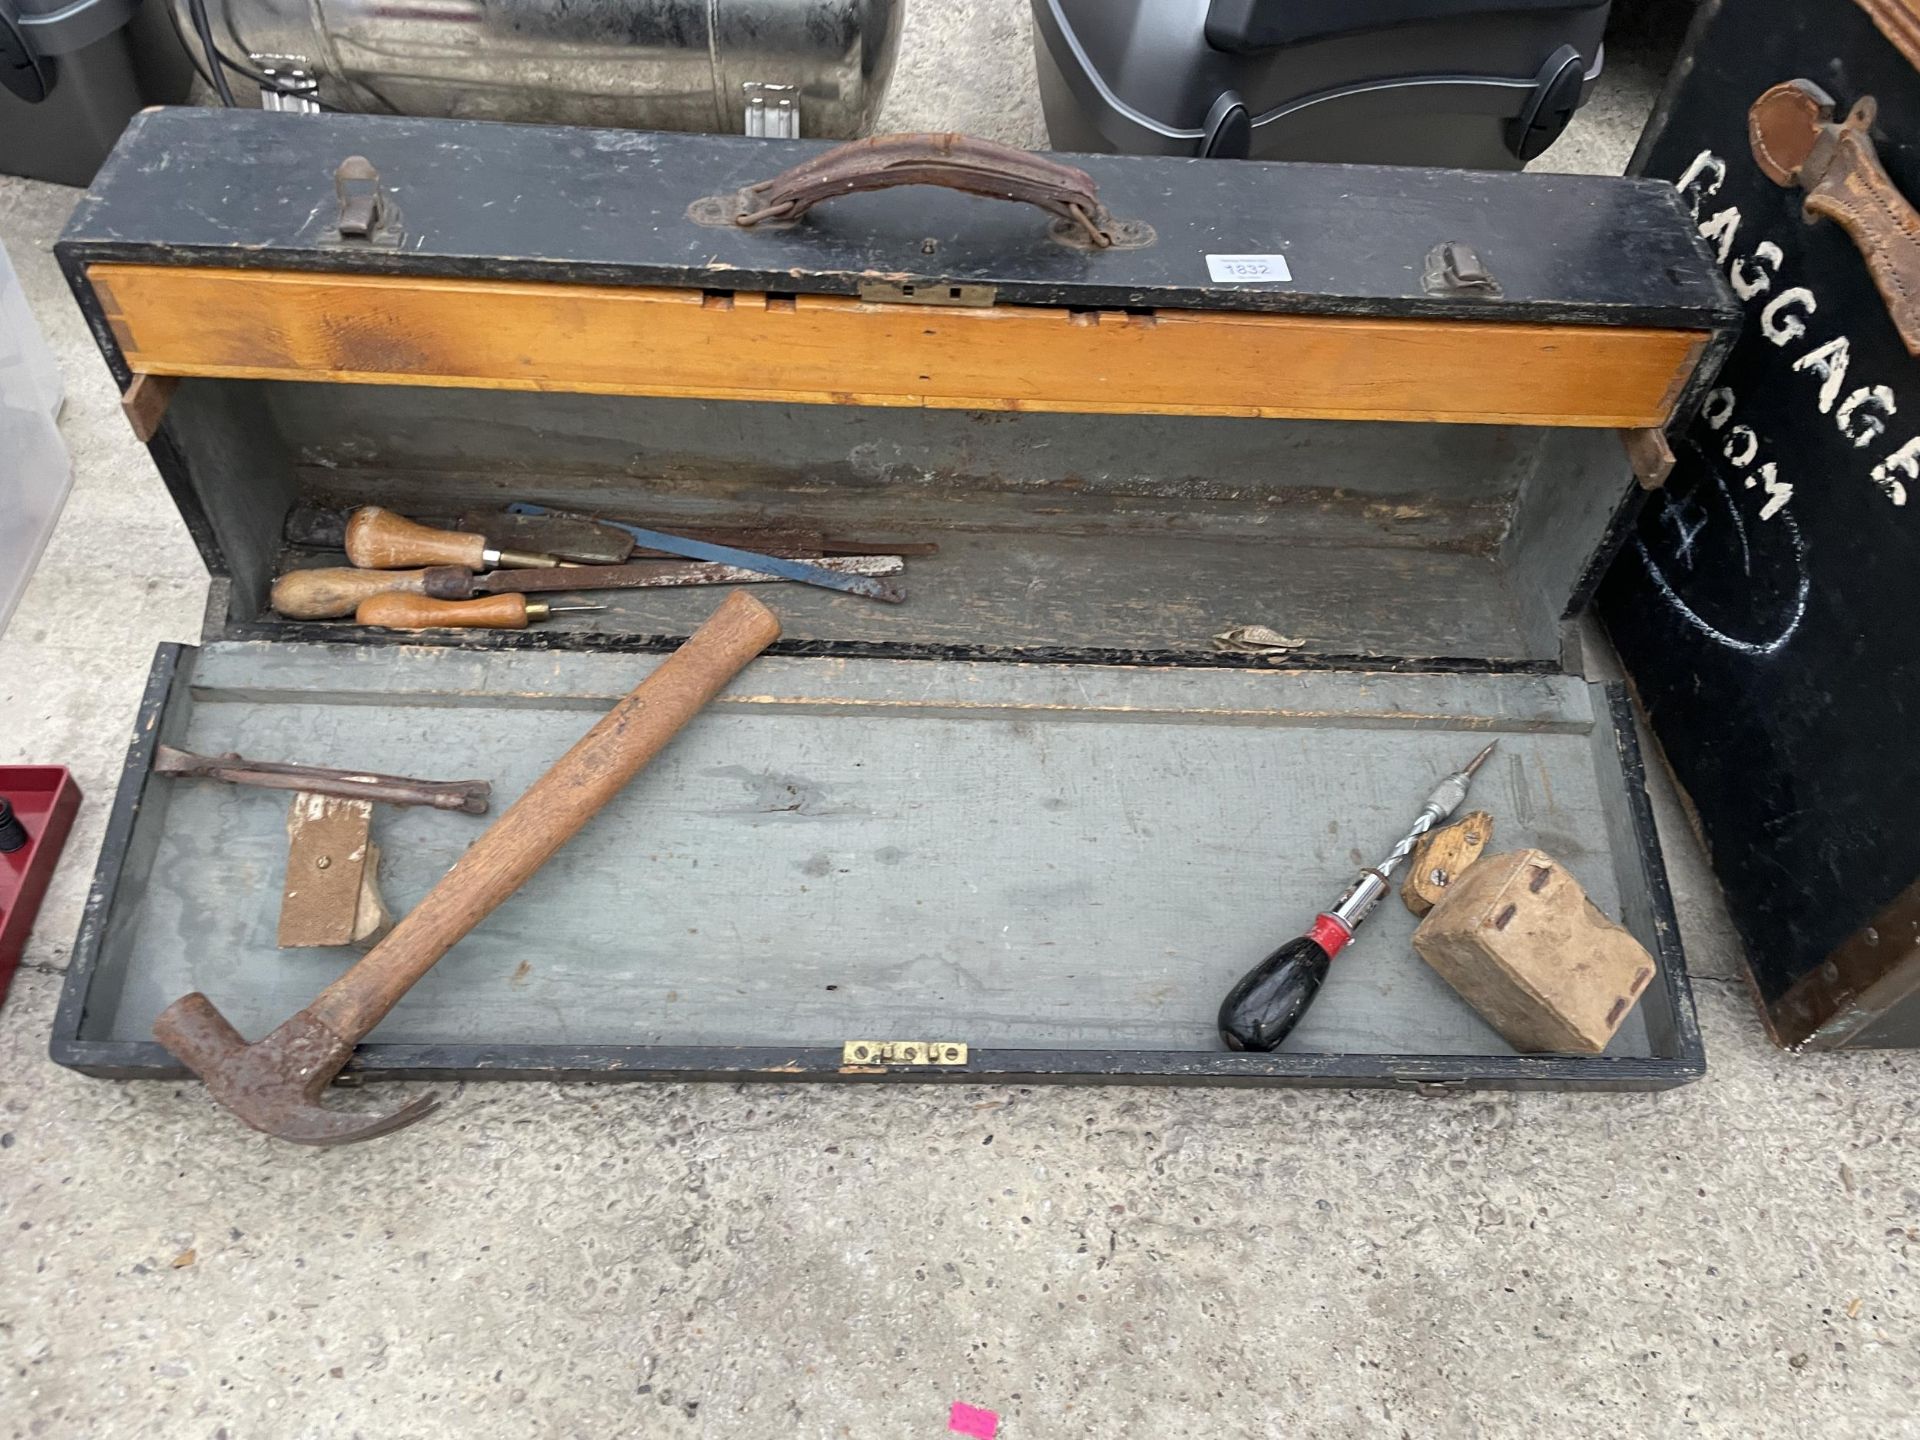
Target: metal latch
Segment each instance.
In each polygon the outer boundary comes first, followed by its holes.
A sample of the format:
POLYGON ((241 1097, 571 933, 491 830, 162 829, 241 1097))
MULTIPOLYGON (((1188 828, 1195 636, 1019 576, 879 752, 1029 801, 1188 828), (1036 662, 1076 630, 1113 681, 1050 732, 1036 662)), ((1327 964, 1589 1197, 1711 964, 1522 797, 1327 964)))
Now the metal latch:
POLYGON ((319 80, 308 62, 299 57, 254 53, 251 57, 263 81, 260 90, 260 103, 263 110, 280 113, 317 114, 322 111, 318 98, 319 80))
POLYGON ((378 170, 363 156, 354 155, 344 160, 335 172, 335 187, 339 205, 337 232, 342 240, 388 245, 397 243, 399 235, 397 211, 383 191, 378 170))
POLYGON ((917 1067, 940 1066, 962 1066, 968 1062, 968 1046, 962 1042, 905 1040, 873 1041, 856 1040, 844 1042, 842 1066, 883 1067, 896 1065, 917 1067))
POLYGON ((884 280, 862 281, 858 288, 859 299, 866 302, 986 307, 995 304, 996 289, 993 285, 925 280, 906 281, 884 280))
POLYGON ((1501 294, 1500 287, 1475 251, 1463 242, 1448 241, 1434 247, 1426 257, 1422 286, 1430 293, 1448 293, 1498 298, 1501 294))
POLYGON ((799 111, 799 89, 798 85, 748 81, 742 84, 744 103, 744 134, 748 137, 794 139, 800 136, 799 111))

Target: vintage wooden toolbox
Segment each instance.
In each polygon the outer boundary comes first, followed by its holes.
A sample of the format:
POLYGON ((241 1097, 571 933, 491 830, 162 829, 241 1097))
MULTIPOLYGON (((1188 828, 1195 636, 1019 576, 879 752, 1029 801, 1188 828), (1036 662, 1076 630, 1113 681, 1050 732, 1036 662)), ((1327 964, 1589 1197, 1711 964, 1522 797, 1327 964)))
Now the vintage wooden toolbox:
MULTIPOLYGON (((1639 503, 1622 429, 1645 451, 1698 401, 1739 313, 1671 186, 1648 181, 1088 157, 1104 211, 1081 219, 928 187, 849 194, 775 227, 734 225, 741 192, 823 146, 417 120, 168 110, 140 117, 78 210, 58 254, 215 578, 204 644, 159 651, 53 1038, 58 1061, 104 1076, 179 1074, 148 1034, 160 1007, 198 987, 251 1035, 300 1009, 352 952, 274 948, 285 804, 151 773, 155 745, 491 782, 509 800, 718 603, 719 591, 628 591, 530 632, 392 632, 277 618, 264 604, 276 570, 316 559, 285 544, 290 511, 370 502, 428 515, 520 500, 685 525, 790 521, 939 545, 908 568, 900 607, 794 586, 761 587, 787 631, 584 835, 432 971, 358 1052, 361 1074, 1661 1087, 1699 1075, 1704 1063, 1624 692, 1586 681, 1565 636, 1639 503), (1411 915, 1384 904, 1281 1053, 1229 1054, 1213 1028, 1223 991, 1395 840, 1430 787, 1493 736, 1501 746, 1474 789, 1506 844, 1544 847, 1659 957, 1660 977, 1604 1056, 1516 1056, 1411 951, 1411 915), (911 1037, 966 1045, 963 1065, 847 1066, 845 1042, 911 1037), (1276 658, 1218 651, 1216 635, 1266 625, 1304 643, 1276 658)), ((380 815, 385 890, 397 910, 418 899, 487 821, 413 809, 380 815)))
POLYGON ((1635 160, 1636 171, 1677 184, 1745 306, 1749 323, 1700 415, 1675 442, 1679 464, 1606 581, 1601 611, 1708 846, 1773 1036, 1790 1047, 1853 1048, 1920 1045, 1920 787, 1920 653, 1913 622, 1920 605, 1920 218, 1920 12, 1912 0, 1731 0, 1704 5, 1682 63, 1635 160))

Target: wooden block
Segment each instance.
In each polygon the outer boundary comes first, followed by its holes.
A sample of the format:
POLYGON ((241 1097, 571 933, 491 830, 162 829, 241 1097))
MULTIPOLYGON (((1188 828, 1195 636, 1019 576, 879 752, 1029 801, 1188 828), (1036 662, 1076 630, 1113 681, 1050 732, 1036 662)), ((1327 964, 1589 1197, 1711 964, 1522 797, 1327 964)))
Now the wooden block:
POLYGON ((139 441, 149 443, 157 433, 167 408, 180 382, 178 376, 166 376, 137 372, 121 399, 122 410, 139 441))
POLYGON ((375 886, 378 850, 370 841, 372 802, 301 792, 295 792, 288 815, 289 850, 277 942, 282 949, 365 943, 389 918, 375 886))
POLYGON ((1631 467, 1641 488, 1650 491, 1663 487, 1677 462, 1664 431, 1657 427, 1623 429, 1621 435, 1631 467))
POLYGON ((1448 889, 1482 853, 1494 835, 1493 817, 1486 811, 1473 811, 1451 824, 1423 835, 1412 853, 1400 893, 1404 903, 1415 916, 1426 916, 1448 889))
POLYGON ((1601 913, 1562 865, 1540 850, 1526 849, 1482 858, 1452 885, 1413 934, 1414 949, 1518 1051, 1601 1053, 1654 974, 1654 958, 1625 930, 1601 913))

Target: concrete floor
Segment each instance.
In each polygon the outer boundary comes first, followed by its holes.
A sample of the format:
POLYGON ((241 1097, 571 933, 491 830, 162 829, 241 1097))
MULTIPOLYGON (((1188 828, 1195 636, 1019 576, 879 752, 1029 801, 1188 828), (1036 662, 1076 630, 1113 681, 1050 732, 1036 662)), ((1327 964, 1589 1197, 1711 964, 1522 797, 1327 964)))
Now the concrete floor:
MULTIPOLYGON (((1660 813, 1711 1062, 1705 1081, 1662 1097, 1466 1096, 1101 1089, 466 1086, 431 1120, 381 1143, 330 1153, 296 1150, 241 1130, 191 1085, 118 1084, 78 1078, 45 1060, 46 1036, 153 643, 196 638, 205 574, 116 400, 48 253, 74 192, 0 179, 0 228, 67 374, 76 487, 57 536, 0 648, 0 761, 64 761, 89 798, 0 1023, 0 1426, 10 1436, 381 1437, 728 1435, 906 1440, 943 1436, 954 1399, 999 1411, 1002 1436, 1444 1437, 1917 1435, 1920 1059, 1898 1054, 1792 1059, 1762 1038, 1711 878, 1667 794, 1660 813)), ((1024 0, 921 4, 914 8, 887 121, 1039 142, 1024 0)), ((1607 169, 1625 161, 1661 62, 1618 52, 1608 86, 1548 164, 1607 169)))

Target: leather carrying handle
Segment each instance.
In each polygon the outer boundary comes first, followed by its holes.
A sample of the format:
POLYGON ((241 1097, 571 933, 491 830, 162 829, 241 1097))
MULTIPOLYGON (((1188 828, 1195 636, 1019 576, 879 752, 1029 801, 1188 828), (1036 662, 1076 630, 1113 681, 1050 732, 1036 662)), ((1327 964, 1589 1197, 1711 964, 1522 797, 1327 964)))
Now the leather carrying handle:
POLYGON ((1835 100, 1811 81, 1796 78, 1768 89, 1749 109, 1749 140, 1757 164, 1777 185, 1804 189, 1806 217, 1833 219, 1854 241, 1909 354, 1920 356, 1920 214, 1887 175, 1869 132, 1878 111, 1873 96, 1861 97, 1842 122, 1834 122, 1835 100))
POLYGON ((764 222, 795 220, 816 204, 842 195, 906 185, 935 185, 979 196, 1030 204, 1081 227, 1089 244, 1102 249, 1115 243, 1110 218, 1097 197, 1097 185, 1086 172, 1034 153, 955 133, 909 133, 871 137, 849 142, 815 156, 766 181, 748 186, 734 223, 744 227, 764 222))

